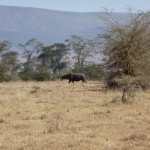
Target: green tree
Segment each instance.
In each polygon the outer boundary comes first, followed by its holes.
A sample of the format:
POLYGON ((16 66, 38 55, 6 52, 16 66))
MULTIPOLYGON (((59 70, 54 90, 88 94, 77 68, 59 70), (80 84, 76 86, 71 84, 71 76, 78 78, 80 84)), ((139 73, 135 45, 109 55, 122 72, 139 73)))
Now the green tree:
POLYGON ((18 67, 19 65, 18 54, 17 52, 11 51, 11 43, 8 41, 1 41, 0 44, 0 81, 7 81, 13 78, 13 75, 17 73, 18 67))
POLYGON ((6 67, 10 74, 12 74, 16 73, 19 68, 19 67, 18 52, 13 51, 9 51, 5 53, 1 56, 1 61, 2 65, 6 67))
POLYGON ((67 61, 65 59, 68 53, 68 49, 69 50, 67 46, 65 44, 61 43, 55 43, 55 44, 50 47, 52 47, 52 51, 51 64, 51 68, 54 74, 56 74, 58 72, 60 74, 62 69, 66 68, 67 64, 67 61))
POLYGON ((22 65, 23 67, 21 72, 20 73, 21 76, 23 80, 31 80, 36 69, 36 65, 37 61, 35 60, 37 60, 37 56, 39 52, 43 47, 43 44, 37 41, 36 39, 32 38, 33 39, 29 39, 25 44, 20 43, 19 46, 20 47, 23 49, 23 57, 25 60, 23 64, 22 65))
POLYGON ((8 41, 0 41, 0 54, 4 54, 2 53, 5 52, 9 50, 10 50, 11 46, 11 43, 8 41))
POLYGON ((40 64, 39 68, 41 68, 41 67, 46 69, 47 70, 53 71, 51 72, 54 74, 61 73, 62 70, 67 67, 67 62, 68 64, 67 57, 68 53, 69 49, 68 49, 67 45, 66 45, 62 43, 56 43, 50 46, 47 46, 42 49, 40 55, 39 53, 38 59, 40 60, 40 64))
POLYGON ((75 67, 76 69, 80 69, 84 67, 84 66, 90 58, 93 58, 94 56, 95 51, 94 48, 92 40, 84 39, 83 37, 79 36, 77 36, 73 35, 71 39, 69 45, 71 46, 71 50, 72 48, 74 52, 74 56, 73 58, 75 61, 75 67))

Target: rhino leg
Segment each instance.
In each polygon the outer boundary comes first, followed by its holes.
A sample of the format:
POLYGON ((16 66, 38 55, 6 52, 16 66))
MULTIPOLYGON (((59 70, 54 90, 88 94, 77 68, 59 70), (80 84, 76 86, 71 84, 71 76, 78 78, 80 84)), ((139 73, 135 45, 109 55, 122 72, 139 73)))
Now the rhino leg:
POLYGON ((84 82, 87 83, 87 82, 84 78, 82 81, 83 84, 84 82))
POLYGON ((68 84, 69 82, 69 85, 71 81, 72 82, 74 83, 74 81, 73 80, 69 80, 68 84))

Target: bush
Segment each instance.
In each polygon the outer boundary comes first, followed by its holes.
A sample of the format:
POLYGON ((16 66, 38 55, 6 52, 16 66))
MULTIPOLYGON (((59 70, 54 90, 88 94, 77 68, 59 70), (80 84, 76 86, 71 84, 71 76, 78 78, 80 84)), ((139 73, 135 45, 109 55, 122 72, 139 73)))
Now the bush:
POLYGON ((0 65, 0 82, 6 81, 10 81, 11 79, 11 75, 7 74, 7 71, 5 67, 0 65))
POLYGON ((104 34, 100 36, 101 43, 103 43, 104 44, 100 47, 103 47, 102 52, 106 69, 110 71, 106 80, 107 86, 110 88, 119 88, 125 86, 126 86, 131 83, 133 84, 131 85, 137 85, 143 87, 148 87, 150 83, 150 79, 146 78, 150 75, 150 58, 149 60, 150 52, 149 42, 150 40, 150 25, 149 27, 150 21, 150 11, 145 11, 147 12, 138 11, 135 16, 135 14, 130 10, 129 11, 129 16, 130 14, 129 20, 125 23, 120 22, 120 21, 109 12, 106 11, 105 15, 102 17, 104 22, 108 24, 108 28, 104 34))
POLYGON ((100 65, 92 65, 90 66, 86 66, 80 69, 74 69, 73 72, 80 72, 85 73, 85 74, 89 79, 94 80, 98 80, 105 79, 103 78, 107 75, 106 74, 102 66, 100 65))
POLYGON ((27 81, 32 80, 33 76, 33 74, 34 73, 30 72, 23 71, 19 73, 19 76, 22 80, 27 81))
POLYGON ((0 73, 0 82, 6 81, 7 82, 11 80, 12 80, 11 75, 4 74, 0 73))
POLYGON ((52 78, 51 74, 47 71, 39 71, 41 72, 37 72, 33 74, 33 78, 31 79, 38 81, 43 81, 52 80, 52 78))

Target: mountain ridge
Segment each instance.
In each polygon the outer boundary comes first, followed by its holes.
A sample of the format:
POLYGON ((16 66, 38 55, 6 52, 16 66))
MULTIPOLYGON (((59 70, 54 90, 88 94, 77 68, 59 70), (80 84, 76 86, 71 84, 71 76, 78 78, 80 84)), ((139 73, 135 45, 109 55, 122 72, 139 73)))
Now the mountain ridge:
MULTIPOLYGON (((10 6, 0 5, 0 40, 7 40, 11 42, 16 45, 22 42, 25 42, 31 38, 35 38, 39 41, 45 44, 49 44, 58 42, 62 42, 66 39, 70 38, 72 34, 73 35, 82 36, 88 38, 92 38, 96 36, 97 34, 102 32, 105 27, 105 25, 98 17, 99 15, 103 13, 104 12, 75 12, 51 10, 47 9, 39 8, 28 7, 10 6)), ((124 20, 128 19, 125 13, 115 13, 116 16, 120 17, 120 19, 124 20)))

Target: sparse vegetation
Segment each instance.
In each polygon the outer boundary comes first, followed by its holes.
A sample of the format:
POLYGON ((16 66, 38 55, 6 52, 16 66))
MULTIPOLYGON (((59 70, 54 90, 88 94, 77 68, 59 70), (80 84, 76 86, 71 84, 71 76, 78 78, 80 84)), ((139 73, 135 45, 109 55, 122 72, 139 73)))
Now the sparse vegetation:
POLYGON ((67 150, 74 149, 83 150, 116 149, 126 149, 130 150, 137 149, 142 149, 149 150, 150 144, 150 136, 149 132, 150 128, 150 118, 149 120, 150 112, 150 91, 143 92, 141 91, 136 92, 136 95, 133 97, 135 101, 132 103, 121 104, 122 91, 110 91, 106 93, 98 89, 103 85, 98 81, 89 81, 85 84, 80 83, 70 84, 66 81, 51 81, 49 82, 12 82, 0 83, 0 149, 3 150, 17 149, 40 150, 63 149, 67 150), (119 101, 114 102, 117 96, 119 101))

